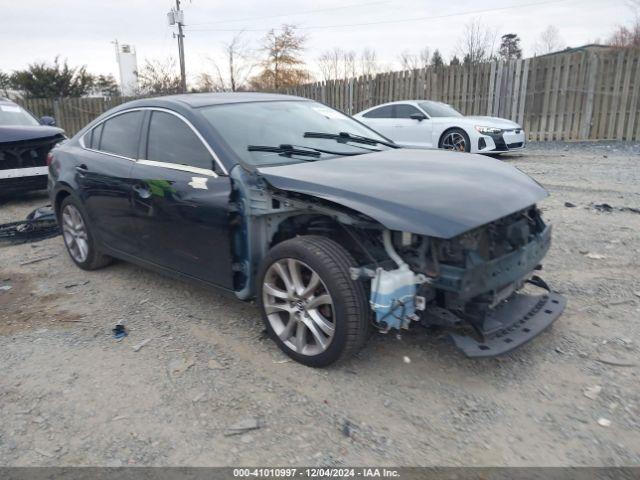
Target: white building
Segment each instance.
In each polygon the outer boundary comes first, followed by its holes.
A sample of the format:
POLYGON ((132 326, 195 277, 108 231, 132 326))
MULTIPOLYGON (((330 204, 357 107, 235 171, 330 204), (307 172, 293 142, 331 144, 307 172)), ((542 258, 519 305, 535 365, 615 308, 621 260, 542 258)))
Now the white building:
POLYGON ((116 58, 118 63, 120 76, 120 88, 123 96, 131 96, 136 94, 138 88, 137 69, 138 71, 137 60, 135 49, 132 45, 126 44, 119 44, 116 40, 115 44, 116 48, 116 58))

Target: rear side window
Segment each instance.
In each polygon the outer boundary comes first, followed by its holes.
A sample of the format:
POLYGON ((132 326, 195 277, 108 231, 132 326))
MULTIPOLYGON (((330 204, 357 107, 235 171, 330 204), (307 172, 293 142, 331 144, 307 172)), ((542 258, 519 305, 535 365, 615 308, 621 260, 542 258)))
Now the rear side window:
POLYGON ((102 123, 96 127, 92 129, 88 136, 88 140, 86 142, 87 147, 93 149, 99 149, 100 139, 101 135, 104 124, 102 123))
POLYGON ((421 112, 415 107, 411 105, 405 104, 396 105, 394 118, 409 118, 413 114, 420 114, 421 112))
POLYGON ((394 118, 393 114, 394 106, 389 104, 388 106, 384 106, 370 111, 363 115, 363 117, 368 118, 394 118))
POLYGON ((130 158, 135 159, 138 153, 139 135, 140 126, 143 113, 142 111, 134 111, 115 116, 103 123, 100 141, 98 150, 119 155, 130 158))
POLYGON ((164 112, 154 111, 151 115, 147 145, 147 160, 183 165, 213 170, 214 166, 212 156, 194 132, 184 121, 174 115, 164 112))

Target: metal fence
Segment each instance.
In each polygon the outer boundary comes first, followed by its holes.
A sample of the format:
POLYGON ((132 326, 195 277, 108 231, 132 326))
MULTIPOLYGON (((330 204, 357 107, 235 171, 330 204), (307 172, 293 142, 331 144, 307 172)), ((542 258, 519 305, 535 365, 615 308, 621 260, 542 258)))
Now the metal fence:
MULTIPOLYGON (((449 66, 383 73, 377 75, 315 83, 284 90, 283 92, 315 99, 350 114, 384 102, 407 99, 429 99, 443 101, 452 105, 466 115, 487 115, 508 118, 518 122, 524 127, 530 140, 600 140, 605 139, 640 140, 640 49, 600 49, 558 54, 503 62, 493 62, 470 66, 449 66)), ((98 115, 132 98, 111 98, 27 99, 20 102, 37 115, 53 115, 68 134, 73 134, 98 115)))

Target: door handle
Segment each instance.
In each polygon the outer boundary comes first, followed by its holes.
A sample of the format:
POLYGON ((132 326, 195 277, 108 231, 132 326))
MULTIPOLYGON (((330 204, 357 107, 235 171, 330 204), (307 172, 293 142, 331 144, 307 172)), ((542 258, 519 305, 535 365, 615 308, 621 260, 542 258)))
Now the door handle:
POLYGON ((140 198, 144 199, 148 199, 151 195, 151 192, 142 184, 134 184, 132 188, 134 192, 136 192, 140 198))
POLYGON ((75 167, 76 171, 82 176, 84 176, 87 172, 88 174, 88 169, 86 165, 84 164, 82 164, 75 167))

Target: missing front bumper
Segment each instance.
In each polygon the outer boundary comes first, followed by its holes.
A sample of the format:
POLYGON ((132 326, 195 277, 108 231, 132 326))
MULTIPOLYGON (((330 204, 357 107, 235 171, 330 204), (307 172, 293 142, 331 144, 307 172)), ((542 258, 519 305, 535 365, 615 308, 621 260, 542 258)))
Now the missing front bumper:
POLYGON ((516 294, 491 311, 485 320, 485 325, 490 326, 490 330, 484 333, 483 338, 479 340, 472 337, 458 334, 451 334, 452 339, 457 347, 463 351, 467 357, 491 357, 506 353, 520 346, 534 338, 541 333, 555 321, 563 311, 566 305, 566 300, 561 294, 549 291, 542 295, 516 294))

